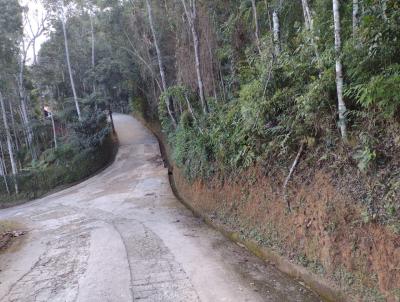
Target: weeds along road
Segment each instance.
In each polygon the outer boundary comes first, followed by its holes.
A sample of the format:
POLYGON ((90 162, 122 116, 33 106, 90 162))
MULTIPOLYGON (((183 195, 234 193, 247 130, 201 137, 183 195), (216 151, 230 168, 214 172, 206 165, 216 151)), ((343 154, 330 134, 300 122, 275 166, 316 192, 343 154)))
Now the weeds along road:
POLYGON ((170 189, 167 172, 163 165, 156 138, 137 121, 127 115, 115 115, 115 123, 120 142, 120 148, 115 162, 100 174, 78 185, 45 198, 12 208, 0 211, 0 219, 14 220, 23 224, 29 232, 0 255, 0 301, 83 301, 103 302, 146 301, 174 302, 185 301, 252 301, 320 301, 317 297, 299 284, 259 260, 206 225, 178 202, 170 189))

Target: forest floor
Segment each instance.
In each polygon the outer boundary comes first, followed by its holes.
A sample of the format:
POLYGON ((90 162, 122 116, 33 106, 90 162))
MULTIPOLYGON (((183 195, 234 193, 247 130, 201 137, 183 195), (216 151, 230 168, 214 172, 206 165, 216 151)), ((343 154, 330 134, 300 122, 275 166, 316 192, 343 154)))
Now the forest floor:
POLYGON ((243 248, 228 240, 197 218, 178 201, 173 194, 168 181, 168 171, 164 167, 157 141, 154 136, 132 117, 121 115, 114 115, 120 146, 115 162, 104 171, 80 184, 41 199, 11 208, 0 210, 0 221, 13 221, 10 230, 25 230, 14 234, 18 240, 0 254, 0 301, 137 301, 241 301, 321 301, 318 297, 295 280, 289 278, 271 265, 266 264, 243 248))

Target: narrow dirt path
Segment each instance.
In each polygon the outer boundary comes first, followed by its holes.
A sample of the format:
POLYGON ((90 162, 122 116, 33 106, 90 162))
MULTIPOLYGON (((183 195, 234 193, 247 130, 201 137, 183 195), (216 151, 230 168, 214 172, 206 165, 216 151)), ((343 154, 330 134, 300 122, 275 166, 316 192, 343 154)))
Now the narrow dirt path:
POLYGON ((48 197, 20 206, 0 211, 0 219, 14 220, 26 226, 28 233, 19 245, 0 254, 0 301, 73 301, 92 302, 157 301, 163 302, 196 301, 252 301, 320 301, 317 297, 299 284, 264 263, 204 224, 201 220, 196 218, 176 200, 169 186, 167 171, 163 166, 157 141, 139 122, 126 115, 115 115, 115 122, 120 142, 120 148, 115 163, 98 175, 78 185, 48 197))

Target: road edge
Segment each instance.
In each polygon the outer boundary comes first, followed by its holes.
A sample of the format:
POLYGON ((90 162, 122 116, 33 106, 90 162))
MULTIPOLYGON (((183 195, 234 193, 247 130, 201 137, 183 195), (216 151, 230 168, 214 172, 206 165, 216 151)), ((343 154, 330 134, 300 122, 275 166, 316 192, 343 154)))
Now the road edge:
POLYGON ((157 138, 159 145, 161 154, 165 164, 168 169, 168 176, 171 188, 176 198, 186 207, 192 212, 194 216, 202 218, 206 224, 219 232, 231 241, 244 247, 253 254, 264 261, 272 264, 280 271, 304 284, 304 285, 317 294, 326 302, 350 302, 355 300, 350 297, 346 296, 343 292, 328 280, 309 271, 305 268, 297 264, 291 262, 270 249, 260 246, 253 240, 242 239, 240 233, 231 231, 216 223, 211 219, 191 206, 191 204, 183 198, 179 192, 179 189, 176 185, 173 170, 174 166, 171 162, 169 155, 169 147, 165 143, 165 139, 160 128, 150 124, 142 117, 133 113, 133 117, 136 119, 145 127, 157 138))
POLYGON ((36 198, 32 199, 24 199, 13 202, 7 203, 0 203, 0 210, 10 208, 31 202, 32 201, 45 198, 52 195, 73 187, 88 180, 89 179, 101 173, 112 165, 115 161, 119 148, 119 141, 117 133, 112 133, 111 138, 113 142, 113 147, 112 154, 109 161, 103 166, 93 173, 79 180, 72 183, 61 185, 36 198))

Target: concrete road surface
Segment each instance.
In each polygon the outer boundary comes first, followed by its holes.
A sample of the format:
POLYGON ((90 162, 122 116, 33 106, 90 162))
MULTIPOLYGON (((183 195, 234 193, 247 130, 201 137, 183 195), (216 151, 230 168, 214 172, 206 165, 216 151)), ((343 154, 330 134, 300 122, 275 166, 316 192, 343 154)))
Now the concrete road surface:
POLYGON ((167 171, 163 166, 158 144, 154 136, 131 116, 115 115, 115 123, 120 142, 120 148, 115 162, 103 172, 80 184, 47 197, 19 206, 0 211, 0 220, 14 220, 23 224, 28 232, 4 252, 0 253, 0 301, 44 301, 117 302, 132 301, 149 302, 207 301, 211 302, 226 301, 277 301, 281 302, 296 301, 319 301, 318 297, 297 283, 263 262, 206 225, 177 201, 169 186, 167 171))

